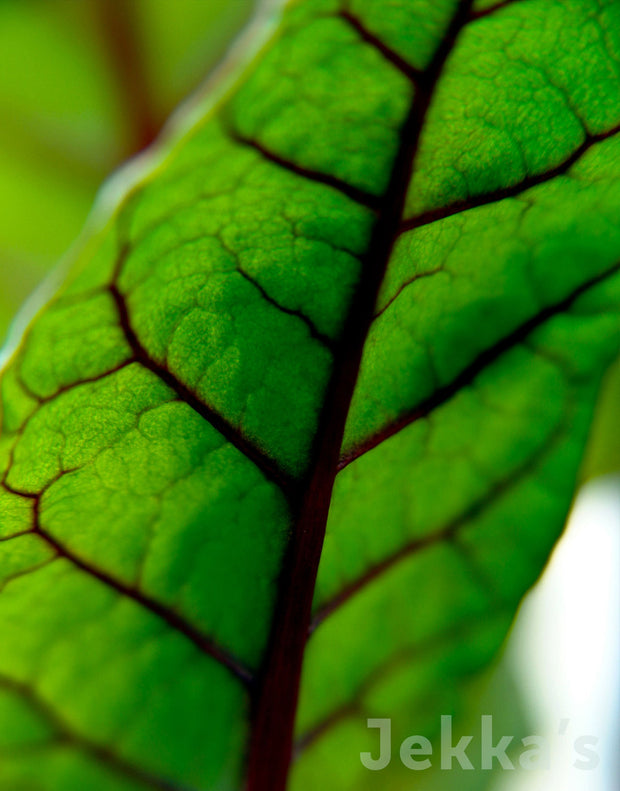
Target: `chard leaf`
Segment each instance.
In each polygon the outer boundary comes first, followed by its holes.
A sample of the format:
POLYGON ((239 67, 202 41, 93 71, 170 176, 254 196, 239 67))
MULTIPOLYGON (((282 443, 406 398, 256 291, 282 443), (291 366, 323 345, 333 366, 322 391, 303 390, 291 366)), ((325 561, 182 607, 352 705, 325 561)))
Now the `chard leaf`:
POLYGON ((495 657, 520 600, 543 568, 570 507, 602 377, 617 355, 620 324, 620 7, 612 0, 516 0, 497 3, 448 0, 297 0, 265 32, 259 53, 214 90, 191 129, 170 135, 99 231, 93 233, 61 288, 33 320, 2 374, 0 526, 0 780, 4 788, 44 791, 174 789, 387 789, 390 776, 366 772, 358 758, 368 740, 366 717, 390 716, 402 736, 431 729, 440 714, 458 710, 467 681, 495 657))

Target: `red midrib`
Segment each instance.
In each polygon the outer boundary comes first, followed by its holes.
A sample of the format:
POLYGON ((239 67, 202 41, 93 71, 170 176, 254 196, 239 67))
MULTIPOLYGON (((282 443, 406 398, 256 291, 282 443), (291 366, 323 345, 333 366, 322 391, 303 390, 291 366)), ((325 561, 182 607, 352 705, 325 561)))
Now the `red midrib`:
POLYGON ((367 254, 364 258, 362 276, 334 362, 334 372, 323 412, 314 452, 315 463, 308 476, 281 576, 278 601, 266 661, 258 678, 253 699, 252 732, 248 764, 247 791, 286 791, 303 659, 310 623, 313 595, 345 424, 359 369, 365 340, 372 321, 376 300, 399 228, 421 133, 435 87, 458 36, 469 17, 474 0, 462 0, 441 44, 428 68, 415 80, 416 94, 401 132, 401 144, 395 160, 388 188, 382 200, 367 254))

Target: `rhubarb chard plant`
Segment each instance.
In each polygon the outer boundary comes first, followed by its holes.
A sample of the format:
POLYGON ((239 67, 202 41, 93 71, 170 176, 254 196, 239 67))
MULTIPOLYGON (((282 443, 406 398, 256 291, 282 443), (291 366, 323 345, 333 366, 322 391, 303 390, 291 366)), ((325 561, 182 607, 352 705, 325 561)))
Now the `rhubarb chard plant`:
POLYGON ((389 716, 397 733, 430 733, 443 715, 459 711, 469 685, 497 656, 522 598, 541 574, 571 508, 602 385, 620 344, 620 4, 615 0, 291 0, 259 16, 206 87, 143 156, 108 187, 70 262, 6 350, 0 381, 0 788, 10 791, 380 791, 417 788, 420 773, 367 770, 359 754, 377 746, 366 720, 389 716))

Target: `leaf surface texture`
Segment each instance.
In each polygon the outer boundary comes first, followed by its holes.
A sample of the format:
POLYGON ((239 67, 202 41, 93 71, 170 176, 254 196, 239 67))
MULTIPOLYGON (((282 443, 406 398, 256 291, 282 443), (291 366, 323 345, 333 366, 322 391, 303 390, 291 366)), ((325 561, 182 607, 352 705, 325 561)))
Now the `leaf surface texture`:
POLYGON ((620 280, 620 9, 616 2, 519 0, 500 3, 359 0, 290 2, 257 56, 212 98, 193 127, 162 144, 162 153, 123 198, 104 228, 91 236, 61 289, 36 316, 2 375, 0 527, 0 780, 4 787, 42 791, 166 789, 283 789, 292 746, 291 790, 386 787, 359 763, 368 717, 391 715, 405 734, 458 707, 464 683, 495 656, 522 596, 538 577, 567 516, 601 380, 618 351, 620 280))

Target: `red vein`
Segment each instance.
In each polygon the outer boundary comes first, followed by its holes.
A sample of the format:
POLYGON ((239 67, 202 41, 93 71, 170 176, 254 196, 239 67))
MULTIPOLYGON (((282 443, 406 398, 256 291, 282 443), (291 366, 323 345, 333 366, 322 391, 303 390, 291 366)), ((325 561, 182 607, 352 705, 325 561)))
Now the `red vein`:
MULTIPOLYGON (((295 759, 299 758, 303 752, 309 748, 339 723, 349 716, 363 712, 362 699, 370 691, 375 684, 379 683, 392 671, 397 669, 402 664, 408 664, 426 653, 434 654, 437 649, 457 638, 465 639, 475 628, 480 626, 481 614, 477 613, 472 617, 450 626, 440 633, 428 638, 417 644, 402 647, 380 664, 366 676, 355 691, 352 699, 344 703, 299 737, 295 744, 295 759)), ((492 614, 497 617, 505 611, 500 607, 492 614)))
POLYGON ((608 269, 584 282, 558 303, 545 307, 492 346, 482 352, 449 383, 437 389, 433 394, 404 414, 398 419, 343 456, 339 463, 339 470, 343 469, 351 463, 416 421, 424 418, 451 399, 462 389, 470 385, 478 375, 505 353, 523 341, 533 332, 552 318, 569 310, 577 299, 593 288, 620 271, 620 261, 608 269))
POLYGON ((254 674, 226 649, 199 631, 176 612, 168 608, 149 596, 111 576, 101 569, 90 564, 71 551, 41 525, 41 501, 44 495, 60 478, 70 474, 76 470, 63 470, 40 492, 35 494, 18 490, 10 486, 6 481, 2 482, 3 487, 12 494, 33 501, 33 527, 3 539, 4 542, 28 534, 37 535, 56 552, 56 556, 64 558, 81 570, 123 596, 131 599, 163 621, 174 630, 180 633, 194 644, 202 653, 207 655, 229 670, 234 676, 246 686, 252 685, 254 674))
POLYGON ((216 429, 229 442, 255 464, 267 479, 273 481, 286 495, 291 496, 296 487, 294 479, 260 448, 247 440, 243 435, 217 412, 203 402, 165 366, 153 360, 140 342, 132 327, 125 299, 114 282, 110 287, 110 291, 116 303, 121 327, 137 361, 161 380, 185 403, 216 429))
POLYGON ((282 305, 273 298, 257 280, 250 275, 244 270, 238 267, 236 271, 260 293, 263 299, 281 312, 294 317, 303 322, 306 326, 309 332, 310 336, 316 340, 328 349, 332 349, 334 344, 333 340, 325 334, 320 332, 312 320, 302 312, 298 310, 288 308, 282 305))
POLYGON ((471 21, 475 21, 482 18, 493 15, 507 7, 522 3, 525 0, 504 0, 486 9, 478 11, 472 11, 470 18, 471 21))
POLYGON ((235 130, 229 127, 227 133, 235 143, 251 148, 266 160, 286 170, 307 180, 315 182, 331 187, 357 203, 362 205, 374 211, 378 209, 380 201, 379 197, 365 190, 359 188, 333 175, 302 166, 272 151, 255 139, 246 137, 235 130))
POLYGON ((419 80, 423 79, 424 73, 423 71, 414 67, 395 51, 384 43, 380 38, 365 27, 360 20, 348 10, 343 10, 339 12, 339 16, 347 22, 358 34, 360 38, 382 54, 384 58, 393 65, 406 77, 415 85, 419 80))
MULTIPOLYGON (((340 592, 318 609, 313 618, 309 628, 310 635, 331 615, 349 601, 355 594, 405 560, 429 548, 445 542, 455 542, 461 529, 470 523, 492 503, 512 490, 531 474, 536 465, 552 451, 561 438, 566 426, 564 421, 552 434, 541 448, 530 458, 504 479, 498 482, 444 527, 428 535, 413 539, 375 565, 370 567, 366 572, 343 588, 340 592)), ((482 579, 478 576, 479 570, 473 566, 469 558, 470 571, 475 574, 479 584, 482 579)), ((482 584, 485 590, 490 591, 485 580, 482 584)))
POLYGON ((444 270, 442 265, 430 270, 416 273, 402 283, 393 295, 374 315, 373 320, 375 320, 381 316, 397 299, 404 290, 418 281, 437 274, 444 270))
POLYGON ((363 277, 353 302, 340 346, 336 354, 334 372, 323 412, 314 450, 314 464, 307 478, 307 484, 283 568, 276 611, 266 660, 261 673, 254 700, 247 786, 248 791, 285 791, 291 756, 294 724, 298 698, 301 669, 310 620, 313 594, 344 426, 359 368, 363 347, 371 321, 376 300, 398 229, 421 132, 435 87, 460 32, 466 23, 473 0, 462 0, 449 28, 428 69, 418 82, 418 90, 401 130, 401 144, 394 162, 387 191, 382 201, 367 253, 363 260, 363 277))
POLYGON ((82 750, 117 773, 122 775, 149 787, 163 791, 172 791, 174 787, 171 783, 163 780, 153 775, 142 768, 122 758, 109 748, 96 743, 79 734, 75 733, 60 717, 57 712, 32 689, 24 684, 4 676, 0 676, 0 687, 16 693, 29 704, 32 709, 51 725, 56 733, 55 743, 66 743, 82 750))
POLYGON ((132 599, 141 606, 157 616, 173 629, 182 634, 189 640, 203 653, 208 655, 231 672, 238 679, 248 686, 252 681, 252 672, 225 649, 196 629, 178 614, 137 590, 131 588, 97 568, 87 563, 71 552, 49 533, 38 525, 31 531, 42 538, 62 557, 68 560, 74 565, 124 596, 132 599))
MULTIPOLYGON (((47 396, 40 396, 27 386, 19 372, 16 372, 16 376, 19 386, 26 394, 30 398, 38 403, 38 406, 42 406, 51 402, 63 395, 86 384, 96 383, 102 381, 138 361, 133 356, 129 356, 113 367, 103 372, 89 377, 85 377, 77 381, 70 384, 60 386, 55 392, 47 396)), ((34 411, 24 422, 20 428, 20 434, 35 413, 34 411)))
POLYGON ((483 206, 499 202, 505 199, 517 197, 528 190, 566 174, 571 168, 577 164, 592 147, 619 134, 620 130, 620 124, 603 133, 587 135, 581 145, 577 147, 571 155, 556 167, 544 173, 527 177, 511 186, 495 190, 457 202, 447 206, 430 210, 414 217, 403 221, 400 230, 401 234, 464 212, 483 206))

